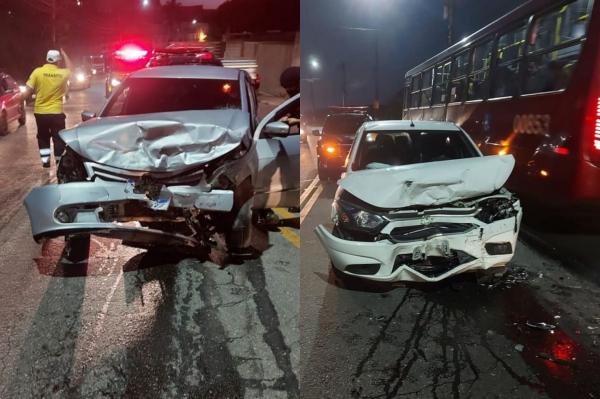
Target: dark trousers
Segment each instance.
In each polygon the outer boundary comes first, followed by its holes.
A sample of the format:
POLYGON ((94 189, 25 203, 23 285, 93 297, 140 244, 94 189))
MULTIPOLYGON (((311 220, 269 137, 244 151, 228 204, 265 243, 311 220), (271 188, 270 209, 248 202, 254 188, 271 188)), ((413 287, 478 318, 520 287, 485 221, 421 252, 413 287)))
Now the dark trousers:
POLYGON ((36 120, 37 128, 37 138, 40 156, 43 163, 49 163, 51 153, 50 146, 50 141, 52 140, 54 148, 54 152, 56 163, 60 159, 65 149, 65 144, 58 134, 60 130, 65 129, 65 119, 66 117, 64 113, 58 114, 41 114, 35 113, 34 115, 36 120))

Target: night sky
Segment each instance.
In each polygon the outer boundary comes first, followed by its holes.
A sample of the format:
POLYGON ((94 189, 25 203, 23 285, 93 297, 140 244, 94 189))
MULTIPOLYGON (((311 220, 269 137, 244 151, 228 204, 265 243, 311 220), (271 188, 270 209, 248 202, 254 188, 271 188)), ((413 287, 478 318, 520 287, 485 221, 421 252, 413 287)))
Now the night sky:
MULTIPOLYGON (((317 107, 341 103, 342 83, 342 63, 346 63, 347 89, 347 105, 366 105, 371 103, 374 97, 374 52, 375 35, 374 31, 350 31, 347 27, 377 28, 379 32, 380 96, 382 103, 389 101, 401 91, 405 72, 409 69, 447 47, 447 23, 443 18, 443 0, 301 0, 301 13, 302 78, 320 78, 314 84, 314 94, 317 107), (313 57, 319 60, 321 67, 317 73, 309 69, 309 63, 313 57)), ((457 41, 527 1, 519 0, 486 1, 476 0, 456 0, 454 37, 457 41)), ((302 91, 309 93, 310 83, 303 82, 302 91)), ((304 101, 311 101, 310 96, 303 96, 304 101)))

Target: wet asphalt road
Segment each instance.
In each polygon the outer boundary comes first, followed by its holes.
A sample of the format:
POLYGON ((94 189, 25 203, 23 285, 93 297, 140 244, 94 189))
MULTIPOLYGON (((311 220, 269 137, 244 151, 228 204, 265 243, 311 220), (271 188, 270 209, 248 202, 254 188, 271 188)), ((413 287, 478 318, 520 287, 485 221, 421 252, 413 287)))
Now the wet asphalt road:
MULTIPOLYGON (((0 138, 0 201, 3 205, 0 215, 0 383, 0 398, 77 397, 279 398, 298 397, 299 336, 297 327, 299 256, 297 230, 288 227, 286 232, 265 232, 262 239, 270 245, 260 258, 222 268, 210 262, 178 256, 172 253, 149 252, 122 246, 118 241, 92 237, 89 261, 86 266, 74 268, 62 263, 63 240, 57 239, 37 244, 32 240, 27 214, 21 202, 31 188, 55 180, 54 173, 41 168, 35 137, 35 124, 30 109, 25 127, 12 126, 12 134, 0 138)), ((67 127, 79 122, 79 113, 84 109, 97 111, 104 100, 100 83, 87 90, 73 93, 66 107, 67 127)), ((276 101, 267 98, 261 105, 264 114, 276 101)))
MULTIPOLYGON (((345 285, 332 275, 327 256, 313 230, 319 223, 329 224, 330 206, 335 190, 335 183, 319 183, 323 189, 301 225, 302 254, 300 279, 301 373, 300 379, 303 398, 600 398, 600 279, 596 278, 600 265, 600 233, 570 224, 570 229, 553 222, 554 229, 549 230, 536 219, 543 219, 545 215, 527 219, 523 226, 523 233, 507 275, 495 286, 479 283, 473 276, 465 275, 437 284, 345 285), (553 324, 557 327, 551 332, 528 327, 527 321, 553 324), (580 254, 575 261, 570 253, 580 254)), ((302 163, 304 179, 309 180, 316 175, 308 146, 303 146, 302 163)))

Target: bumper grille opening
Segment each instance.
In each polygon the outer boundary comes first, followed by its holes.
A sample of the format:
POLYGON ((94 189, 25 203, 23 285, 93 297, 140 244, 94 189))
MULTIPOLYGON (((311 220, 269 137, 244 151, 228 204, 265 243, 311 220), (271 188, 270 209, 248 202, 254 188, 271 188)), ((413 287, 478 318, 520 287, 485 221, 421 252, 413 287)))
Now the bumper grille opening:
POLYGON ((353 264, 347 266, 344 270, 347 272, 359 275, 373 275, 377 274, 380 268, 381 264, 353 264))
POLYGON ((424 259, 414 260, 412 258, 412 254, 402 254, 397 256, 394 264, 393 271, 395 271, 403 265, 405 265, 418 272, 428 277, 437 277, 461 265, 477 259, 463 251, 457 250, 452 250, 452 256, 448 257, 431 256, 424 259))
POLYGON ((390 233, 390 239, 394 242, 403 242, 419 240, 425 240, 437 235, 445 235, 463 233, 465 233, 477 227, 472 224, 464 223, 432 223, 428 225, 419 225, 400 227, 394 228, 390 233))

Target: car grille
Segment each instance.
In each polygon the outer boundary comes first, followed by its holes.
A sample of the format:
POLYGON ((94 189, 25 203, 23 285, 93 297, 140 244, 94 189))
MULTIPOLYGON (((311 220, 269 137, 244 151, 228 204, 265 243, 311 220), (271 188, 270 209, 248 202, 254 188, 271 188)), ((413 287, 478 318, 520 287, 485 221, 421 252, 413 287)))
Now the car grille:
POLYGON ((478 227, 476 225, 464 223, 432 223, 427 225, 418 225, 399 227, 394 228, 389 235, 390 240, 396 243, 420 240, 425 240, 435 236, 456 234, 461 233, 465 233, 478 227))
POLYGON ((105 181, 122 182, 126 182, 131 180, 136 181, 140 180, 144 176, 149 177, 154 183, 163 184, 167 186, 184 185, 194 186, 200 183, 204 175, 204 169, 199 169, 182 172, 149 172, 131 171, 109 167, 97 164, 89 165, 93 175, 98 177, 105 181))
POLYGON ((477 259, 463 251, 458 250, 454 250, 450 257, 431 256, 424 259, 412 260, 412 254, 402 254, 397 256, 394 264, 393 271, 404 265, 428 277, 437 277, 459 266, 477 259))

